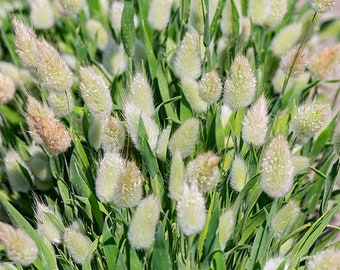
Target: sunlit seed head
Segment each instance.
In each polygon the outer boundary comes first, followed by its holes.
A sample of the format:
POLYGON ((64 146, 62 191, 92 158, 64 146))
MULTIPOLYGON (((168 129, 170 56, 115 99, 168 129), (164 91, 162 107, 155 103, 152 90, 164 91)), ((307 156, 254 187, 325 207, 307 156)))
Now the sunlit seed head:
POLYGON ((219 241, 221 248, 221 250, 224 250, 226 245, 226 244, 230 238, 235 228, 235 219, 233 211, 230 209, 229 209, 222 214, 219 219, 218 233, 219 241))
POLYGON ((89 35, 92 40, 96 40, 97 43, 96 44, 98 49, 102 51, 104 51, 107 46, 109 42, 109 34, 106 28, 98 21, 93 19, 90 19, 86 21, 86 28, 89 35))
POLYGON ((254 24, 263 26, 265 22, 267 16, 267 12, 266 11, 268 7, 267 4, 268 0, 250 0, 249 2, 248 9, 248 13, 250 16, 252 23, 254 24))
POLYGON ((206 102, 209 103, 214 103, 218 101, 221 95, 222 89, 222 85, 219 76, 216 71, 213 70, 208 73, 205 74, 199 82, 198 88, 200 97, 206 102))
POLYGON ((111 152, 106 152, 103 159, 100 163, 98 173, 95 182, 95 186, 97 198, 103 203, 107 202, 112 203, 114 200, 114 196, 116 185, 125 167, 125 162, 119 153, 115 152, 109 153, 111 152))
POLYGON ((191 154, 199 138, 199 120, 195 118, 190 118, 183 123, 173 134, 170 139, 168 148, 173 155, 178 150, 181 154, 184 159, 185 158, 191 154))
POLYGON ((292 160, 294 168, 294 175, 297 175, 303 172, 307 171, 311 163, 310 159, 308 157, 297 155, 299 156, 292 156, 292 160))
POLYGON ((62 9, 62 12, 67 15, 77 14, 78 13, 85 7, 85 3, 84 0, 57 0, 59 3, 62 9))
POLYGON ((148 22, 153 29, 160 31, 164 29, 168 24, 169 20, 170 20, 171 8, 173 1, 174 0, 151 0, 150 5, 148 13, 148 22))
POLYGON ((178 199, 176 208, 177 212, 177 220, 179 225, 181 229, 185 235, 190 235, 199 233, 203 228, 205 224, 206 218, 206 210, 204 197, 203 195, 196 185, 190 185, 184 184, 182 192, 178 199))
POLYGON ((32 25, 35 29, 47 29, 51 28, 54 24, 55 20, 54 19, 54 13, 53 8, 49 0, 34 0, 30 1, 30 7, 31 9, 30 14, 30 18, 32 25))
POLYGON ((102 149, 107 152, 108 151, 112 152, 115 151, 120 151, 124 146, 126 135, 125 127, 119 119, 115 117, 112 116, 108 118, 108 119, 103 127, 101 135, 101 141, 102 149))
POLYGON ((239 192, 242 191, 248 180, 248 168, 245 162, 240 156, 236 156, 232 164, 230 175, 231 173, 231 176, 230 183, 233 189, 239 192))
POLYGON ((6 252, 7 257, 15 263, 20 264, 23 266, 28 266, 34 262, 38 256, 38 249, 36 244, 26 232, 20 228, 16 229, 11 226, 11 225, 0 222, 0 242, 3 246, 3 247, 6 252))
POLYGON ((287 140, 281 135, 279 135, 271 140, 270 144, 266 148, 261 164, 261 174, 260 185, 266 194, 273 198, 279 198, 284 196, 291 188, 293 184, 294 170, 289 147, 287 140))
POLYGON ((35 218, 37 223, 37 229, 41 236, 45 237, 46 239, 52 243, 58 244, 61 242, 62 236, 62 222, 60 218, 50 206, 46 205, 41 202, 37 201, 36 204, 35 214, 35 218), (56 220, 50 217, 53 216, 56 220), (55 221, 58 220, 58 222, 55 221))
POLYGON ((199 90, 199 85, 196 80, 189 78, 184 77, 186 78, 182 78, 181 83, 181 88, 193 111, 197 113, 201 113, 206 112, 206 111, 208 107, 208 103, 201 98, 199 90))
POLYGON ((139 203, 142 198, 142 177, 140 172, 135 162, 131 161, 126 161, 125 167, 117 181, 114 190, 113 199, 113 203, 123 208, 128 207, 133 207, 139 204, 139 203))
POLYGON ((137 106, 147 115, 151 117, 154 113, 155 107, 154 109, 153 98, 153 93, 151 88, 147 80, 144 75, 140 73, 136 73, 132 79, 130 87, 130 97, 137 106))
POLYGON ((29 174, 30 174, 30 170, 29 169, 24 162, 21 157, 17 152, 13 150, 9 150, 6 154, 4 160, 5 169, 7 174, 8 181, 12 189, 19 192, 27 192, 31 189, 31 185, 29 181, 24 174, 22 169, 26 169, 29 174))
POLYGON ((243 56, 237 56, 234 60, 231 67, 230 76, 225 82, 223 99, 225 104, 226 104, 233 110, 238 110, 249 105, 253 100, 255 95, 256 87, 256 80, 248 59, 243 56))
POLYGON ((65 61, 60 55, 59 53, 51 44, 44 40, 43 40, 36 43, 38 52, 36 67, 39 77, 42 83, 46 88, 52 92, 61 93, 70 90, 73 84, 73 75, 71 71, 65 61))
POLYGON ((311 6, 314 11, 317 12, 322 13, 327 12, 331 10, 335 4, 335 1, 333 0, 309 0, 311 6))
POLYGON ((63 242, 65 245, 69 253, 74 261, 79 264, 84 264, 90 250, 91 244, 92 244, 89 238, 88 238, 84 235, 82 233, 78 232, 71 228, 69 228, 65 230, 63 237, 63 242))
POLYGON ((302 34, 302 23, 293 23, 288 25, 283 28, 276 34, 272 40, 271 45, 271 49, 274 55, 278 57, 280 57, 289 51, 299 40, 302 34))
POLYGON ((13 99, 15 93, 16 87, 12 79, 8 76, 0 72, 0 104, 5 104, 9 102, 13 99))
POLYGON ((220 159, 217 155, 210 151, 199 155, 193 160, 188 163, 185 176, 186 180, 188 183, 197 185, 202 192, 206 192, 212 190, 216 185, 220 179, 221 174, 218 166, 220 159))
POLYGON ((104 78, 94 67, 88 66, 90 67, 80 67, 80 77, 81 81, 80 86, 80 90, 83 98, 89 110, 93 115, 105 117, 103 116, 110 116, 113 104, 111 96, 110 91, 104 78))
POLYGON ((74 101, 72 95, 70 91, 65 91, 67 92, 59 93, 51 92, 49 95, 47 100, 50 108, 51 108, 54 113, 58 118, 62 118, 68 115, 73 111, 74 105, 74 101))
POLYGON ((240 20, 241 25, 241 29, 240 40, 244 43, 246 44, 248 42, 251 32, 251 22, 249 18, 247 17, 241 17, 241 22, 240 20))
POLYGON ((193 27, 189 27, 183 39, 177 49, 175 58, 174 63, 174 70, 177 77, 182 78, 186 77, 187 78, 196 79, 200 76, 201 72, 201 63, 199 49, 199 36, 197 32, 193 27))
POLYGON ((308 66, 309 69, 316 78, 321 79, 332 79, 337 73, 340 68, 340 44, 333 45, 335 46, 325 48, 312 55, 309 63, 308 66))
POLYGON ((114 42, 110 41, 103 53, 103 64, 104 66, 112 75, 117 76, 122 74, 127 68, 127 56, 124 49, 123 44, 117 44, 114 42))
POLYGON ((264 24, 269 27, 273 28, 280 24, 283 19, 284 15, 286 14, 288 5, 288 1, 286 0, 268 0, 266 1, 267 7, 267 15, 264 24))
POLYGON ((299 142, 304 142, 315 135, 317 131, 318 131, 324 126, 328 119, 331 113, 331 108, 329 104, 317 104, 315 102, 311 103, 306 103, 298 107, 296 112, 291 122, 291 129, 294 133, 299 142))
POLYGON ((242 129, 242 137, 244 141, 257 147, 261 146, 265 143, 268 129, 269 118, 268 115, 267 102, 263 94, 248 110, 245 117, 244 117, 242 129))
POLYGON ((340 251, 332 248, 331 248, 319 252, 314 255, 308 260, 307 265, 307 270, 325 270, 332 269, 337 270, 339 269, 340 261, 340 251))
MULTIPOLYGON (((263 269, 264 270, 274 270, 278 269, 278 266, 284 261, 284 257, 278 256, 280 257, 275 257, 271 258, 266 261, 264 266, 263 269)), ((282 269, 287 270, 288 268, 288 266, 286 266, 282 269)))
POLYGON ((296 201, 292 200, 291 199, 288 203, 275 214, 271 222, 270 227, 271 230, 274 234, 276 238, 280 238, 285 235, 289 233, 292 229, 300 213, 300 209, 296 201))
POLYGON ((172 199, 177 201, 179 199, 182 192, 185 181, 185 169, 183 160, 180 152, 175 152, 172 157, 170 170, 169 183, 169 197, 172 199))
POLYGON ((37 45, 37 38, 35 33, 33 29, 25 24, 21 21, 13 17, 12 22, 15 35, 14 42, 15 40, 16 51, 19 57, 23 64, 29 67, 36 67, 37 55, 38 50, 37 45))
POLYGON ((36 145, 31 145, 28 150, 31 157, 30 158, 28 162, 29 167, 32 173, 36 179, 35 180, 45 181, 49 181, 51 179, 52 175, 50 167, 49 159, 48 157, 40 147, 36 145))
POLYGON ((163 161, 166 161, 167 157, 167 153, 168 145, 170 137, 171 129, 171 125, 168 125, 160 134, 157 146, 156 153, 158 158, 163 161))
POLYGON ((284 73, 288 75, 289 74, 292 76, 296 76, 300 74, 305 70, 307 63, 306 54, 304 48, 302 48, 294 47, 281 57, 280 67, 284 72, 284 73))
POLYGON ((141 201, 138 206, 132 217, 129 227, 128 234, 128 239, 132 247, 139 250, 146 249, 150 247, 154 241, 155 237, 156 226, 159 220, 161 206, 159 201, 154 195, 150 195, 141 201))

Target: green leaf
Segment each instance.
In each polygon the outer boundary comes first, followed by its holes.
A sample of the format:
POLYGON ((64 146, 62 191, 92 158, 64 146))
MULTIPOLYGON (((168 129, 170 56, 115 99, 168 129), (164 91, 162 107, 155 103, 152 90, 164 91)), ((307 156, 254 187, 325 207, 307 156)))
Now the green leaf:
POLYGON ((158 229, 156 233, 155 240, 155 244, 152 256, 151 265, 152 263, 152 269, 161 270, 172 269, 171 262, 168 250, 166 241, 164 237, 165 233, 165 230, 168 220, 167 221, 168 213, 166 213, 161 224, 158 229))
POLYGON ((338 159, 333 166, 330 173, 328 175, 326 181, 325 179, 324 188, 324 192, 320 208, 320 212, 321 214, 325 212, 327 210, 328 202, 331 197, 331 196, 336 178, 337 175, 340 167, 339 164, 339 159, 338 159))
POLYGON ((112 233, 111 234, 110 228, 107 222, 109 217, 108 215, 105 219, 103 228, 103 232, 101 238, 100 237, 101 244, 103 247, 107 269, 108 270, 112 270, 116 269, 117 259, 118 261, 119 250, 117 246, 115 244, 112 233))
POLYGON ((130 58, 133 56, 135 48, 135 43, 136 35, 134 23, 134 12, 133 1, 129 0, 125 0, 125 3, 124 8, 122 13, 121 24, 121 35, 124 47, 127 54, 130 58))
POLYGON ((311 153, 312 156, 317 156, 324 148, 331 134, 335 123, 335 119, 333 119, 333 120, 322 132, 318 137, 316 141, 313 144, 312 150, 311 153))

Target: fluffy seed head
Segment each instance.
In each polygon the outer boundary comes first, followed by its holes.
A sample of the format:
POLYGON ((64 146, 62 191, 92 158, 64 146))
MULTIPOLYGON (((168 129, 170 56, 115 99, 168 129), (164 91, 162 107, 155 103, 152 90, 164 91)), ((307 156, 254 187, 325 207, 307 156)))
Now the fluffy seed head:
POLYGON ((335 249, 330 248, 330 249, 325 250, 321 251, 310 258, 307 263, 307 270, 330 270, 328 269, 339 270, 340 268, 340 251, 335 249))
POLYGON ((113 190, 113 202, 120 207, 124 208, 125 207, 133 207, 137 205, 142 198, 142 181, 141 174, 135 162, 127 161, 125 167, 116 183, 115 187, 113 190))
POLYGON ((37 222, 37 229, 39 233, 52 243, 58 244, 61 242, 62 236, 62 229, 59 225, 63 223, 60 219, 59 224, 54 223, 56 222, 48 215, 52 215, 55 216, 58 220, 58 217, 52 208, 40 202, 37 202, 36 207, 35 213, 35 217, 37 222))
POLYGON ((102 141, 101 142, 102 136, 102 134, 104 126, 107 120, 105 116, 105 118, 101 117, 96 117, 96 116, 90 118, 88 132, 88 140, 90 144, 93 148, 97 150, 100 148, 102 141))
POLYGON ((331 10, 335 4, 335 1, 333 0, 309 0, 310 4, 312 8, 315 12, 323 13, 331 10))
POLYGON ((10 185, 13 190, 20 192, 27 192, 32 189, 28 179, 26 177, 21 168, 22 168, 26 169, 30 174, 30 172, 27 166, 26 166, 24 162, 17 152, 13 150, 9 150, 6 154, 4 161, 5 168, 7 175, 8 180, 10 185))
POLYGON ((226 105, 224 103, 221 107, 221 111, 220 118, 222 125, 222 126, 224 130, 226 126, 232 113, 232 110, 226 105))
POLYGON ((340 44, 337 44, 333 46, 328 48, 325 48, 318 52, 312 56, 309 65, 309 69, 315 77, 319 78, 320 79, 332 79, 337 73, 340 68, 340 44))
POLYGON ((170 136, 171 130, 171 125, 168 125, 161 133, 159 137, 159 138, 156 151, 157 155, 158 158, 163 161, 166 161, 167 150, 170 136))
POLYGON ((248 59, 243 56, 237 56, 234 60, 231 69, 230 78, 226 80, 224 90, 224 102, 233 110, 237 110, 247 106, 253 101, 255 95, 256 87, 256 80, 250 65, 248 59))
POLYGON ((126 135, 125 128, 122 123, 118 118, 111 116, 110 116, 103 128, 101 136, 101 141, 103 150, 112 152, 115 151, 120 151, 124 146, 126 135))
POLYGON ((16 88, 14 83, 12 79, 8 76, 0 72, 0 104, 5 104, 9 102, 9 101, 13 99, 16 88))
POLYGON ((169 144, 169 149, 172 154, 173 154, 177 151, 181 152, 182 158, 185 158, 191 154, 199 138, 199 120, 195 118, 190 118, 183 123, 173 134, 170 139, 169 144))
POLYGON ((47 29, 51 28, 54 24, 54 15, 53 8, 49 0, 33 0, 31 1, 30 2, 30 9, 31 7, 30 18, 31 22, 35 29, 47 29))
POLYGON ((234 160, 232 164, 231 171, 231 176, 230 183, 233 189, 239 192, 241 192, 248 180, 248 170, 247 166, 245 162, 241 157, 237 155, 234 160))
POLYGON ((226 244, 230 238, 235 227, 235 220, 233 211, 230 209, 229 209, 222 214, 219 219, 218 233, 219 241, 221 248, 221 250, 224 250, 226 245, 226 244))
POLYGON ((124 170, 124 166, 125 162, 118 152, 106 152, 104 157, 100 163, 99 169, 95 183, 96 189, 96 194, 98 198, 101 202, 114 202, 114 194, 117 182, 119 178, 124 170))
POLYGON ((183 186, 183 190, 177 202, 177 208, 176 206, 177 214, 177 218, 179 225, 181 229, 185 235, 190 235, 199 233, 203 228, 205 224, 206 218, 206 214, 205 201, 203 195, 195 184, 193 185, 188 185, 186 184, 183 186))
POLYGON ((12 22, 14 31, 15 33, 15 39, 16 51, 19 57, 23 64, 29 67, 35 67, 36 65, 36 56, 38 51, 37 44, 37 38, 35 33, 33 29, 15 18, 13 18, 12 22))
POLYGON ((300 209, 296 201, 292 200, 291 199, 284 207, 279 210, 273 218, 270 225, 270 228, 273 232, 276 238, 280 238, 285 235, 289 233, 293 227, 300 213, 300 209))
POLYGON ((132 246, 136 249, 146 249, 151 246, 155 238, 155 234, 156 226, 158 222, 161 210, 161 206, 159 201, 154 195, 150 195, 141 201, 134 214, 131 221, 128 232, 128 239, 132 246))
POLYGON ((264 155, 261 166, 262 171, 261 176, 260 184, 264 192, 271 197, 275 198, 279 198, 284 196, 291 188, 293 184, 294 170, 293 164, 291 159, 291 155, 288 143, 286 139, 281 135, 279 135, 271 140, 270 144, 266 149, 264 155))
POLYGON ((297 111, 292 120, 291 125, 291 129, 299 141, 303 142, 314 136, 326 123, 328 118, 331 113, 331 109, 329 104, 318 104, 314 103, 307 103, 302 105, 297 108, 297 111))
POLYGON ((150 86, 147 80, 143 74, 139 73, 137 73, 133 78, 131 82, 130 91, 130 97, 137 106, 147 115, 151 117, 154 113, 153 94, 150 86))
POLYGON ((305 70, 307 62, 305 53, 303 48, 302 47, 299 51, 298 47, 294 47, 281 57, 280 67, 284 72, 284 73, 288 75, 291 71, 291 76, 295 76, 301 74, 305 70))
POLYGON ((73 82, 73 75, 71 71, 65 61, 60 55, 58 51, 50 44, 44 40, 36 43, 38 51, 36 57, 37 55, 37 60, 36 67, 39 77, 42 83, 46 88, 52 92, 62 93, 71 89, 73 82))
POLYGON ((164 29, 167 25, 170 19, 171 9, 172 4, 173 0, 151 0, 148 15, 148 22, 153 29, 160 31, 164 29))
POLYGON ((188 77, 186 78, 196 79, 200 76, 201 72, 201 64, 199 52, 199 37, 197 31, 193 27, 189 27, 186 33, 177 50, 176 56, 174 62, 175 74, 180 78, 188 77))
POLYGON ((202 78, 199 83, 199 88, 198 86, 200 96, 205 102, 210 103, 214 103, 218 101, 221 95, 222 90, 222 86, 221 81, 216 71, 213 70, 208 73, 205 74, 202 78))
POLYGON ((73 111, 74 105, 74 101, 72 95, 70 91, 65 91, 67 92, 59 93, 51 92, 48 97, 47 101, 48 101, 49 106, 57 117, 60 118, 64 117, 68 115, 73 111))
POLYGON ((268 125, 269 121, 268 116, 267 102, 263 94, 251 107, 247 112, 245 117, 244 117, 242 129, 242 137, 244 141, 257 147, 262 146, 265 142, 268 129, 268 125))
POLYGON ((137 149, 139 149, 139 145, 138 138, 140 122, 142 120, 146 131, 147 137, 148 142, 151 150, 155 150, 157 146, 159 131, 158 126, 154 119, 150 117, 143 112, 140 107, 135 104, 131 99, 127 99, 124 104, 123 111, 126 122, 126 126, 130 136, 137 149))
POLYGON ((35 145, 31 145, 28 150, 31 156, 30 161, 29 159, 28 164, 30 168, 32 173, 36 179, 35 180, 45 181, 49 181, 51 179, 52 175, 50 167, 49 159, 47 156, 39 146, 35 145))
POLYGON ((0 240, 6 252, 7 257, 14 262, 22 265, 23 266, 27 266, 33 263, 38 255, 38 249, 36 244, 25 231, 19 228, 17 229, 13 228, 11 225, 0 222, 0 240))
POLYGON ((208 103, 201 98, 199 90, 199 85, 196 80, 189 78, 184 77, 181 81, 181 88, 193 111, 197 113, 201 113, 206 111, 208 106, 208 103))
POLYGON ((172 157, 170 172, 169 183, 169 197, 172 199, 177 201, 179 199, 183 189, 185 177, 185 169, 183 160, 180 152, 175 152, 172 157))
POLYGON ((17 87, 21 87, 23 85, 29 88, 32 86, 34 80, 30 74, 28 70, 24 69, 17 68, 15 65, 9 62, 4 61, 0 61, 0 73, 7 76, 11 78, 17 87))
POLYGON ((290 50, 298 41, 300 38, 302 34, 303 26, 302 28, 302 23, 293 23, 286 26, 280 30, 280 32, 276 35, 274 37, 271 44, 271 49, 274 55, 278 57, 280 57, 290 50))
POLYGON ((81 81, 80 86, 80 90, 83 98, 90 112, 94 115, 103 117, 111 114, 112 107, 113 105, 109 89, 102 74, 101 74, 92 66, 87 67, 80 67, 80 77, 81 81))
POLYGON ((27 114, 26 119, 31 133, 33 137, 38 139, 38 142, 43 144, 47 151, 54 155, 57 155, 66 151, 70 147, 71 143, 71 138, 68 132, 57 119, 55 119, 53 112, 45 106, 40 105, 38 101, 31 97, 29 97, 28 100, 27 110, 27 114))
MULTIPOLYGON (((122 74, 127 68, 127 56, 125 52, 123 44, 115 44, 115 42, 110 41, 108 45, 105 49, 103 53, 103 64, 104 66, 112 75, 117 76, 122 74)), ((119 2, 115 2, 113 3, 117 3, 119 2)))
POLYGON ((296 175, 301 173, 305 171, 309 168, 310 164, 310 159, 306 157, 302 156, 292 156, 292 160, 294 169, 294 175, 296 175))
MULTIPOLYGON (((221 16, 222 16, 221 25, 221 29, 222 33, 226 36, 232 36, 240 33, 234 33, 234 23, 235 14, 233 14, 232 5, 231 1, 229 0, 227 2, 226 0, 221 16)), ((234 5, 235 4, 239 15, 241 15, 240 10, 241 12, 241 8, 240 1, 234 1, 234 5)), ((240 28, 240 21, 239 19, 236 23, 239 25, 239 30, 240 28)))
POLYGON ((248 10, 248 14, 250 15, 252 23, 263 26, 267 16, 267 12, 263 12, 266 11, 267 11, 267 1, 269 0, 251 0, 249 1, 248 10))
POLYGON ((69 228, 64 231, 63 241, 68 251, 72 258, 76 263, 83 264, 85 261, 87 257, 92 243, 91 242, 86 236, 79 232, 78 232, 72 228, 69 228))
MULTIPOLYGON (((264 266, 263 270, 274 270, 278 269, 278 266, 284 261, 284 257, 278 256, 280 257, 274 257, 267 260, 264 266)), ((286 270, 289 268, 286 266, 285 265, 284 270, 286 270)))
POLYGON ((287 11, 287 7, 288 5, 287 0, 268 0, 266 1, 267 5, 267 15, 265 21, 265 25, 272 28, 276 27, 282 20, 287 11))
POLYGON ((67 14, 68 15, 76 14, 80 12, 82 8, 86 5, 85 4, 84 0, 57 0, 62 8, 63 13, 67 14))
POLYGON ((109 36, 108 32, 105 28, 100 22, 93 19, 88 19, 86 22, 86 28, 89 35, 92 40, 96 39, 97 43, 97 48, 102 51, 104 51, 109 42, 109 36))
POLYGON ((210 151, 199 155, 193 160, 188 163, 186 171, 186 175, 185 177, 188 183, 197 185, 202 192, 206 192, 213 189, 217 183, 220 179, 221 174, 218 165, 220 159, 217 155, 210 151))

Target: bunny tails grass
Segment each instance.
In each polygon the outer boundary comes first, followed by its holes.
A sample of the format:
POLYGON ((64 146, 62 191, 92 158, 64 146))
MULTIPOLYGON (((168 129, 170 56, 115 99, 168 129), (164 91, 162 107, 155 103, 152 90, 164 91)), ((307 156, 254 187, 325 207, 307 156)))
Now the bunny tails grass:
POLYGON ((176 211, 177 209, 177 218, 179 225, 181 229, 185 235, 190 235, 199 233, 203 228, 205 224, 206 218, 206 212, 205 201, 203 195, 196 184, 189 185, 185 184, 183 188, 182 192, 177 202, 176 211))
POLYGON ((253 72, 250 65, 249 61, 243 56, 237 56, 234 61, 231 67, 230 78, 225 81, 224 90, 224 102, 233 110, 238 110, 249 105, 253 100, 255 95, 256 85, 256 80, 253 72))
POLYGON ((3 246, 6 253, 7 257, 14 262, 22 265, 23 266, 28 266, 33 263, 36 259, 38 255, 38 249, 36 244, 25 231, 19 228, 17 230, 10 225, 5 223, 0 222, 0 242, 3 246))
POLYGON ((192 118, 185 121, 173 134, 170 139, 169 144, 169 149, 172 154, 174 154, 178 150, 181 154, 184 159, 185 158, 191 154, 199 138, 199 120, 195 118, 192 118))
POLYGON ((128 238, 131 245, 136 249, 146 249, 150 247, 153 243, 155 238, 155 234, 156 226, 159 220, 161 208, 160 202, 158 200, 154 195, 151 195, 141 201, 134 214, 131 221, 128 232, 128 238))
POLYGON ((0 222, 0 265, 0 269, 72 270, 119 269, 236 269, 284 269, 339 269, 340 227, 340 159, 340 79, 339 6, 332 0, 42 0, 0 0, 0 222))
POLYGON ((263 191, 268 195, 273 198, 278 198, 282 197, 291 189, 293 182, 294 173, 294 169, 290 151, 289 146, 287 141, 282 134, 272 139, 270 143, 267 147, 264 154, 261 165, 261 176, 260 185, 263 191))

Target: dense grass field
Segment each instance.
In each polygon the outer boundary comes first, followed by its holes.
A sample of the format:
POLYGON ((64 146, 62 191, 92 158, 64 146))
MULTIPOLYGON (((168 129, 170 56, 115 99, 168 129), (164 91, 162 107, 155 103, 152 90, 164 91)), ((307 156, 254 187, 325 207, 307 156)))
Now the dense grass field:
POLYGON ((340 97, 340 16, 326 16, 339 4, 329 0, 296 1, 292 0, 72 0, 0 0, 0 269, 250 269, 282 269, 333 270, 340 269, 339 223, 335 220, 340 211, 340 126, 339 119, 340 97))

